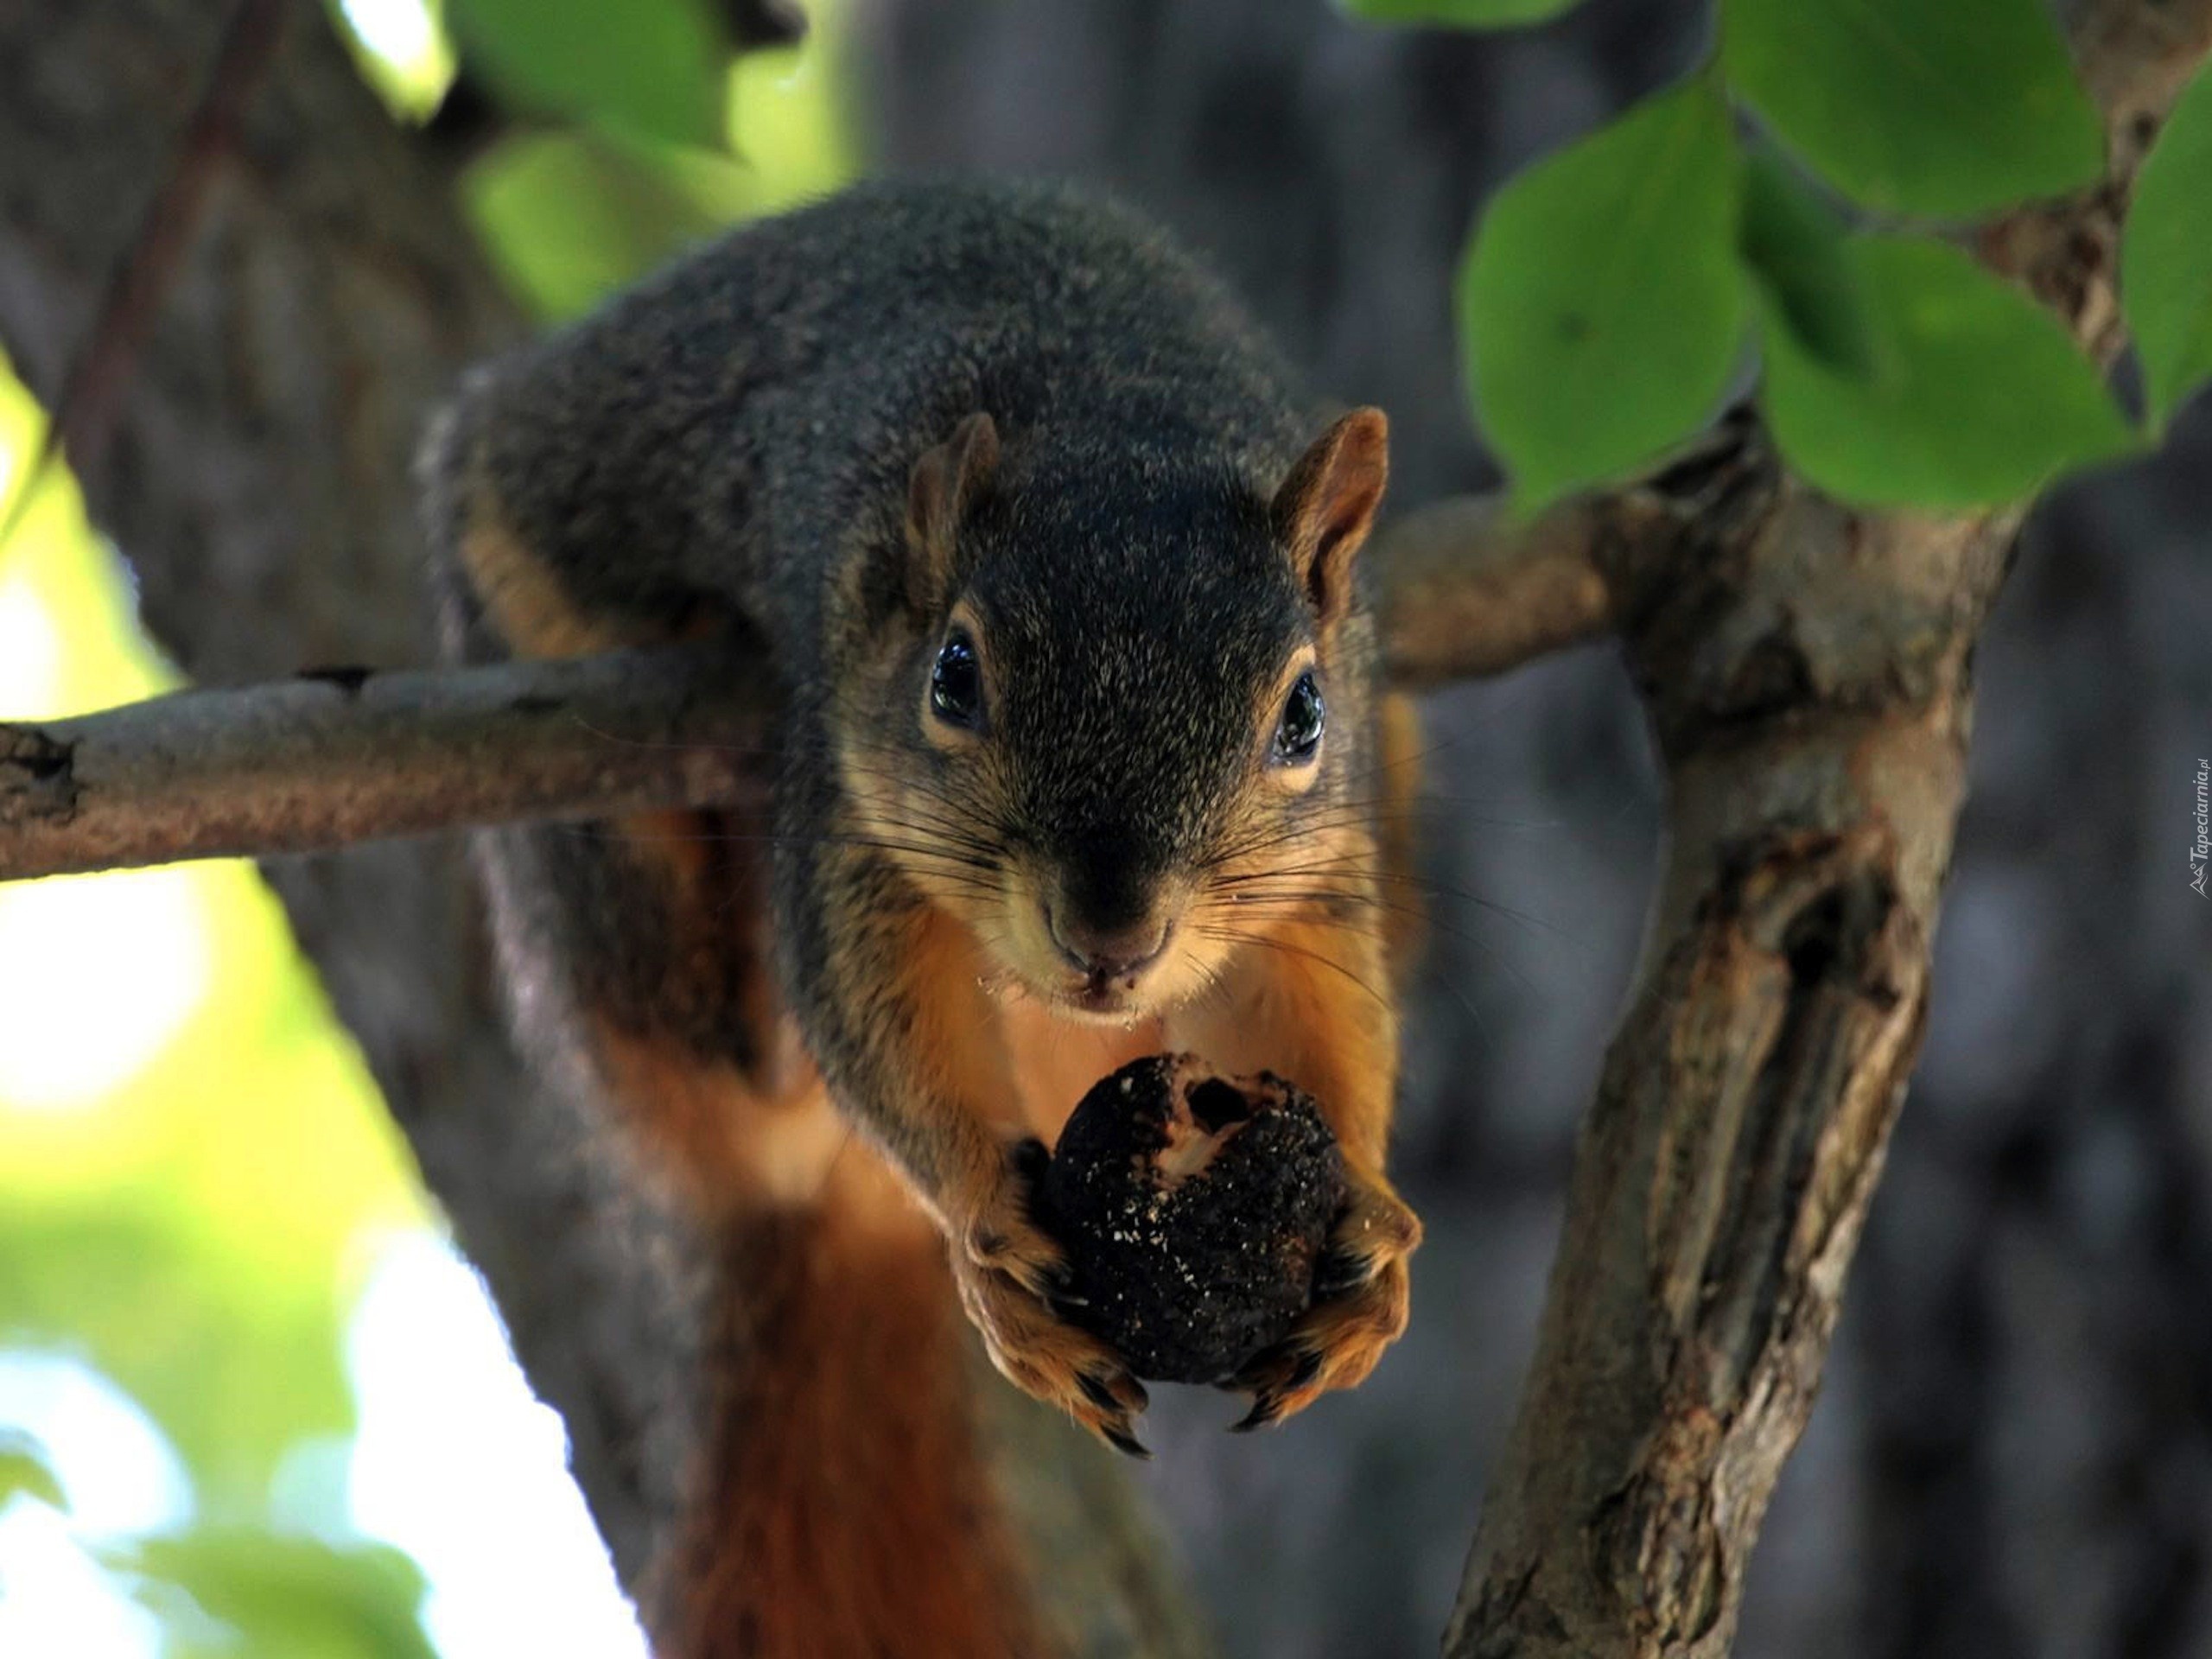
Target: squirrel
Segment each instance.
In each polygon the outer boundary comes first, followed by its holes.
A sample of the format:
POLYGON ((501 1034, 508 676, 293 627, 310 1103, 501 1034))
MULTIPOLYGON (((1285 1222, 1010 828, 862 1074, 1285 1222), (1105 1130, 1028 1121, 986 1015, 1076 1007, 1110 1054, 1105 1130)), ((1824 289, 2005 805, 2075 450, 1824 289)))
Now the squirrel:
POLYGON ((1053 186, 877 182, 734 231, 572 326, 474 373, 432 427, 421 466, 443 648, 451 658, 556 658, 719 632, 766 652, 778 688, 772 798, 760 806, 481 832, 480 862, 526 1046, 588 1084, 734 1249, 727 1326, 751 1356, 730 1438, 655 1636, 668 1654, 1015 1656, 1050 1646, 1000 1589, 1014 1546, 988 1498, 963 1405, 959 1311, 1006 1379, 1128 1452, 1147 1395, 1116 1353, 1070 1316, 1064 1255, 1027 1203, 1037 1156, 1090 1084, 1135 1055, 1179 1047, 1229 1072, 1274 1071, 1316 1096, 1340 1145, 1350 1190, 1308 1313, 1234 1379, 1259 1427, 1362 1381, 1404 1327, 1418 1222, 1384 1173, 1398 1054, 1397 987, 1417 925, 1402 891, 1415 746, 1409 708, 1378 688, 1376 626, 1357 563, 1386 485, 1387 423, 1371 407, 1326 420, 1218 279, 1126 208, 1053 186))

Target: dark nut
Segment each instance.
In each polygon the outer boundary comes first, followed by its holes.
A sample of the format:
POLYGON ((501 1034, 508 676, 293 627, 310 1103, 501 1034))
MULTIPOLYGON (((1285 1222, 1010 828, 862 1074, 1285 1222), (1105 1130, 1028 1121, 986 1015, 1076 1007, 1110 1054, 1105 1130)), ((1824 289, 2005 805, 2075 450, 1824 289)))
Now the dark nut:
POLYGON ((1226 1380, 1250 1357, 1281 1338, 1311 1303, 1315 1265, 1347 1195, 1338 1145, 1311 1097, 1273 1074, 1224 1078, 1193 1056, 1168 1054, 1136 1060, 1094 1086, 1065 1124, 1039 1193, 1047 1224, 1067 1249, 1073 1272, 1071 1313, 1115 1347, 1140 1378, 1204 1384, 1226 1380))

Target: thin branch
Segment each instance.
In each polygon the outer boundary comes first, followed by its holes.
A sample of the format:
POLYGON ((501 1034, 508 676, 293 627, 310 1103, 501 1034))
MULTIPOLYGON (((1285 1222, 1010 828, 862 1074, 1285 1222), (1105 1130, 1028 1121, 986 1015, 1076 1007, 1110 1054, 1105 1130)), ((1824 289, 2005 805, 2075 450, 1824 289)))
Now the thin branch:
POLYGON ((238 690, 190 690, 78 719, 0 725, 0 880, 222 855, 293 854, 473 823, 604 815, 674 804, 712 804, 762 787, 759 717, 772 694, 760 658, 720 647, 689 645, 575 660, 435 671, 333 671, 238 690))
POLYGON ((1376 589, 1386 670, 1395 688, 1414 691, 1504 672, 1554 652, 1611 635, 1621 626, 1620 602, 1647 572, 1662 566, 1745 475, 1738 462, 1756 423, 1737 410, 1645 480, 1565 499, 1532 519, 1516 519, 1502 498, 1483 495, 1447 497, 1386 524, 1364 557, 1376 589))
POLYGON ((1612 595, 1597 552, 1602 542, 1618 533, 1632 534, 1643 513, 1632 498, 1613 497, 1572 501, 1525 524, 1516 524, 1497 499, 1470 496, 1448 499, 1420 509, 1388 526, 1368 556, 1379 578, 1385 662, 1392 681, 1410 690, 1499 672, 1539 656, 1605 634, 1612 625, 1612 595))
POLYGON ((109 276, 83 344, 67 369, 37 450, 9 500, 0 507, 0 550, 4 550, 55 458, 66 453, 81 473, 105 435, 105 413, 143 337, 188 243, 217 160, 234 144, 240 114, 274 57, 287 0, 238 0, 208 73, 200 99, 173 152, 168 170, 109 276))

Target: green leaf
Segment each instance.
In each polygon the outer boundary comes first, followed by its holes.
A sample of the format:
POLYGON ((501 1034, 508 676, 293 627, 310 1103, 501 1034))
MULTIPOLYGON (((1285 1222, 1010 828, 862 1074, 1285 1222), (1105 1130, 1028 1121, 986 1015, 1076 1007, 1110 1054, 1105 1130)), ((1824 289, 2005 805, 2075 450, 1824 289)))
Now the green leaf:
POLYGON ((2060 473, 2126 453, 2139 442, 2093 367, 2052 316, 1951 245, 1913 237, 1863 236, 1846 245, 1872 330, 1873 365, 1866 375, 1840 374, 1811 353, 1770 307, 1765 325, 1765 408, 1782 451, 1802 474, 1832 495, 1869 504, 1949 507, 1998 505, 2025 498, 2060 473))
POLYGON ((2149 409, 2154 424, 2162 425, 2191 393, 2212 378, 2212 69, 2205 69, 2183 92, 2140 169, 2122 242, 2122 300, 2143 367, 2149 409))
POLYGON ((1740 240, 1741 254, 1768 307, 1807 352, 1821 364, 1843 373, 1863 374, 1872 368, 1872 343, 1866 302, 1850 258, 1847 229, 1841 219, 1785 165, 1769 154, 1757 153, 1746 157, 1740 240))
POLYGON ((448 0, 448 16, 468 58, 518 103, 586 119, 636 136, 681 144, 720 146, 724 137, 729 46, 709 9, 695 0, 448 0))
POLYGON ((58 1481, 45 1459, 41 1448, 29 1437, 16 1431, 0 1428, 0 1510, 4 1510, 11 1500, 19 1494, 39 1500, 57 1510, 67 1512, 69 1504, 58 1481))
POLYGON ((1745 314, 1745 282, 1735 252, 1739 169, 1725 103, 1709 78, 1700 78, 1652 98, 1610 126, 1529 168, 1500 190, 1485 213, 1458 279, 1458 310, 1475 404, 1487 435, 1512 472, 1516 505, 1528 511, 1567 490, 1624 473, 1695 430, 1712 412, 1739 353, 1745 314))
POLYGON ((1509 28, 1541 22, 1559 16, 1581 3, 1581 0, 1338 0, 1345 14, 1370 22, 1423 24, 1481 29, 1509 28))
POLYGON ((48 1348, 66 1342, 127 1392, 177 1448, 201 1494, 217 1503, 240 1504, 258 1497, 290 1443, 304 1435, 348 1432, 353 1420, 331 1287, 288 1281, 278 1262, 252 1262, 196 1225, 187 1202, 166 1202, 161 1193, 120 1184, 99 1203, 19 1204, 0 1211, 0 1338, 48 1348))
POLYGON ((2063 194, 2094 182, 2103 168, 2102 130, 2095 112, 2074 81, 2067 53, 2040 0, 1723 0, 1723 64, 1730 80, 1782 138, 1847 194, 1875 209, 1947 217, 1975 217, 2026 200, 2063 194))
POLYGON ((531 309, 548 321, 572 318, 741 215, 748 175, 734 164, 689 155, 699 166, 685 167, 664 152, 658 155, 574 133, 549 133, 507 139, 474 165, 464 180, 464 200, 504 279, 531 309), (728 188, 722 196, 700 184, 701 176, 728 188))
POLYGON ((420 1570, 404 1554, 382 1544, 333 1545, 302 1537, 246 1529, 201 1529, 100 1552, 109 1564, 139 1576, 137 1595, 169 1626, 173 1649, 288 1659, 435 1659, 417 1617, 425 1586, 420 1570), (236 1632, 241 1642, 208 1642, 207 1626, 210 1618, 236 1632))

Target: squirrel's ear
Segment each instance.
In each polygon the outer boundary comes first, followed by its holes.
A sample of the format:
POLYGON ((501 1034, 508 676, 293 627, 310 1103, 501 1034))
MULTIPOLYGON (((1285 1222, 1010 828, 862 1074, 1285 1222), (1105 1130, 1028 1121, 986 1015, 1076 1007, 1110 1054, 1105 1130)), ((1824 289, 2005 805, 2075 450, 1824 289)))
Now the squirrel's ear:
POLYGON ((995 425, 988 414, 978 412, 964 416, 948 440, 922 454, 910 474, 906 533, 910 553, 907 585, 909 601, 918 613, 930 614, 943 602, 950 575, 957 535, 964 516, 989 487, 998 463, 999 444, 995 425))
POLYGON ((1351 560, 1369 533, 1388 478, 1388 422, 1381 410, 1364 406, 1343 416, 1310 447, 1293 467, 1274 499, 1272 512, 1275 528, 1324 626, 1335 623, 1349 609, 1352 595, 1351 560))

